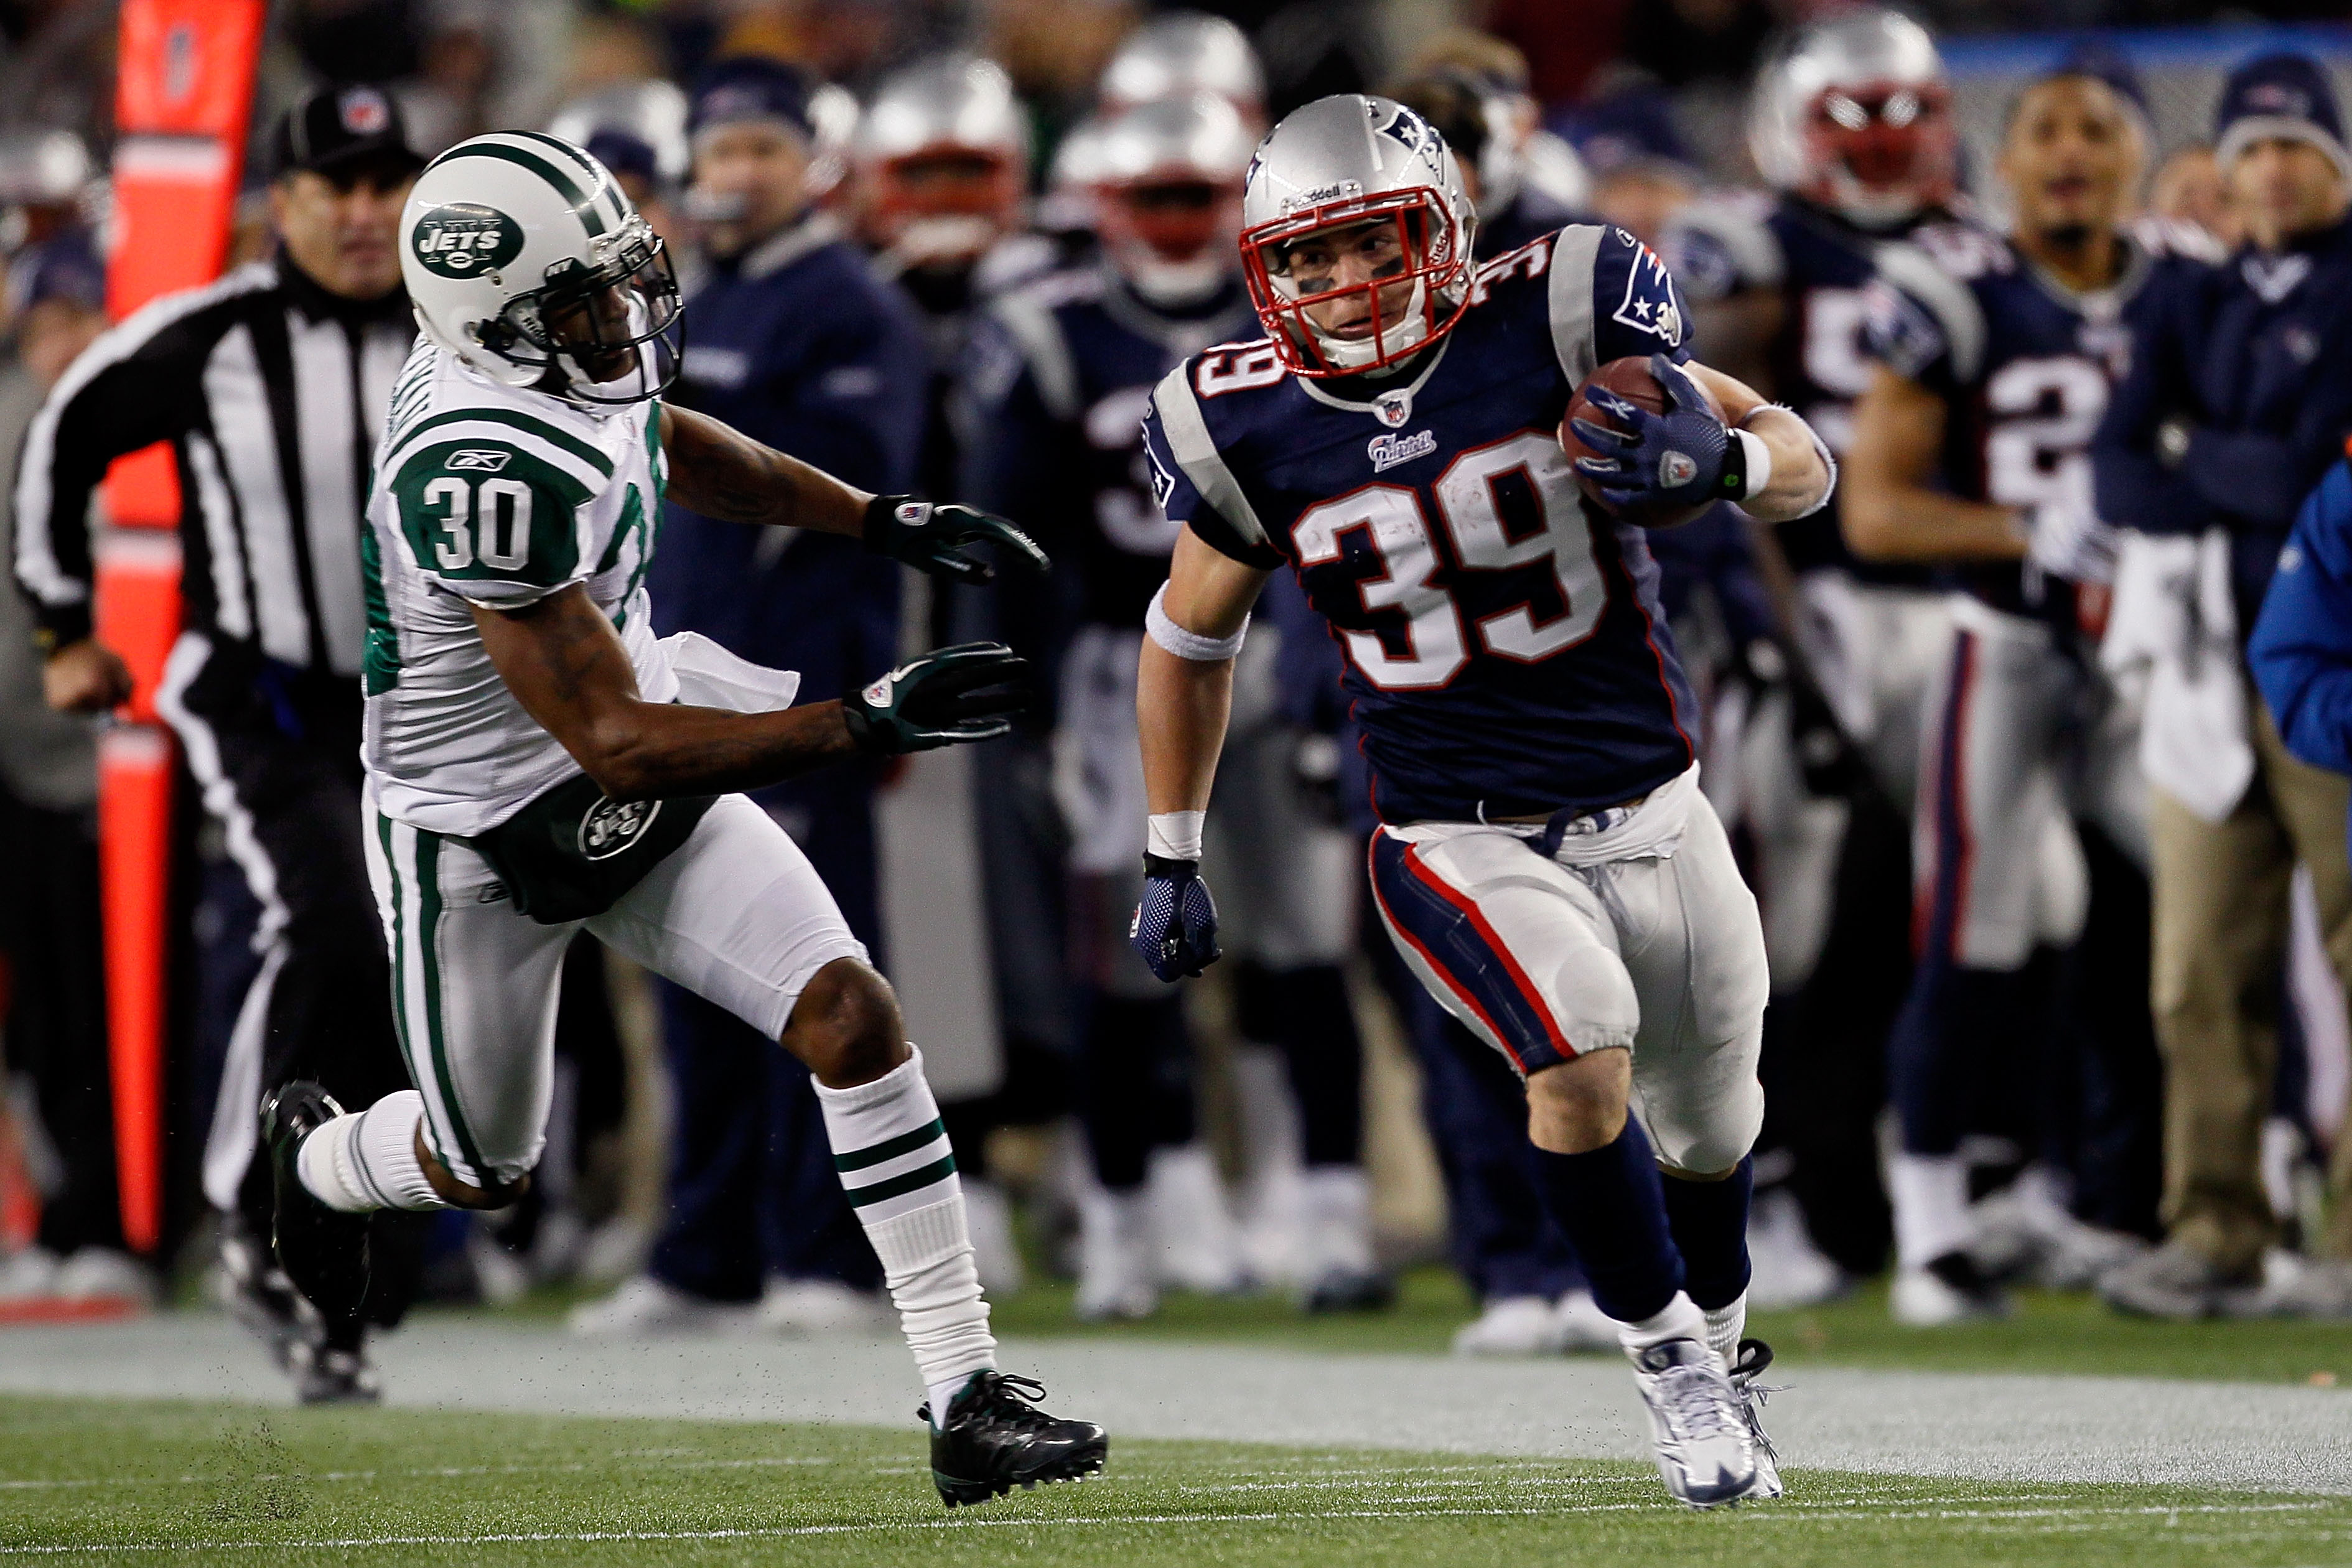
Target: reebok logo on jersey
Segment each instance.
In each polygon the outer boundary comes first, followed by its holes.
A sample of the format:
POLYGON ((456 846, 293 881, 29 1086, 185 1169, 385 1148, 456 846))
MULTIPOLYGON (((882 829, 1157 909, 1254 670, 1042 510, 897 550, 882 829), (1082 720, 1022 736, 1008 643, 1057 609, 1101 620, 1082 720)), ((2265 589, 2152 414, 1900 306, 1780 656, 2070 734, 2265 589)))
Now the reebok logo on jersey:
POLYGON ((1384 434, 1371 437, 1366 449, 1376 473, 1432 454, 1436 450, 1437 441, 1433 430, 1424 429, 1407 436, 1384 434))
POLYGON ((497 472, 504 468, 512 455, 510 451, 495 449, 461 449, 451 454, 445 467, 453 471, 497 472))

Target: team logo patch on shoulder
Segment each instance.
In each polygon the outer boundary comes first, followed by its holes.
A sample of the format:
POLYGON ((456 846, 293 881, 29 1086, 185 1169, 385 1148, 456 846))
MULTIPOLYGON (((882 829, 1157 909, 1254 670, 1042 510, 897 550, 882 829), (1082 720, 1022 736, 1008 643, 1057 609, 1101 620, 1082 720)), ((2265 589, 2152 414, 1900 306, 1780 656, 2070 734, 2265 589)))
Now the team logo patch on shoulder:
POLYGON ((1637 254, 1630 265, 1624 295, 1612 317, 1623 325, 1656 335, 1670 347, 1679 346, 1685 331, 1667 268, 1656 254, 1635 241, 1637 254))
POLYGON ((588 860, 602 860, 621 854, 644 837, 658 815, 662 804, 659 800, 623 803, 602 796, 583 816, 576 837, 578 851, 588 860))
POLYGON ((439 277, 466 279, 497 269, 513 261, 523 249, 524 237, 519 224, 499 209, 474 203, 448 203, 429 210, 416 220, 412 237, 412 248, 421 264, 439 277))
POLYGON ((1433 430, 1424 429, 1407 436, 1384 434, 1371 437, 1366 448, 1376 473, 1432 454, 1436 450, 1437 444, 1433 430))
POLYGON ((508 449, 459 449, 452 453, 445 465, 450 471, 498 472, 505 467, 513 454, 508 449))

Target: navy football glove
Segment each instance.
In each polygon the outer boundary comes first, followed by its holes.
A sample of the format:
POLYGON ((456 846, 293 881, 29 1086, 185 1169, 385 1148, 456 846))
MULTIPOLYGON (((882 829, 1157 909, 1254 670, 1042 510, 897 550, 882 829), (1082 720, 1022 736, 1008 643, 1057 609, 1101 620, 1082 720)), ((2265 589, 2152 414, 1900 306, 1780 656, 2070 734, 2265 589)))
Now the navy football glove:
POLYGON ((1608 456, 1576 458, 1576 469, 1597 484, 1611 506, 1632 516, 1701 506, 1717 500, 1740 500, 1747 489, 1747 448, 1709 408, 1704 395, 1683 369, 1662 353, 1652 356, 1649 368, 1665 397, 1666 412, 1655 415, 1597 384, 1587 388, 1588 402, 1615 423, 1615 429, 1581 417, 1573 421, 1574 433, 1592 450, 1608 456))
POLYGON ((1166 983, 1198 974, 1222 955, 1216 938, 1217 915, 1213 898, 1199 874, 1197 861, 1168 859, 1147 853, 1144 858, 1146 883, 1130 927, 1130 942, 1157 977, 1166 983))
POLYGON ((1011 731, 1011 718, 1028 704, 1027 662, 1000 644, 974 642, 935 650, 910 660, 843 699, 844 717, 855 743, 870 753, 892 755, 999 737, 1011 731))
POLYGON ((867 550, 908 563, 926 572, 971 583, 986 583, 993 580, 994 569, 980 556, 958 546, 989 542, 1041 574, 1051 569, 1048 556, 1029 536, 1007 520, 964 506, 925 502, 904 495, 875 497, 866 510, 863 538, 867 550))

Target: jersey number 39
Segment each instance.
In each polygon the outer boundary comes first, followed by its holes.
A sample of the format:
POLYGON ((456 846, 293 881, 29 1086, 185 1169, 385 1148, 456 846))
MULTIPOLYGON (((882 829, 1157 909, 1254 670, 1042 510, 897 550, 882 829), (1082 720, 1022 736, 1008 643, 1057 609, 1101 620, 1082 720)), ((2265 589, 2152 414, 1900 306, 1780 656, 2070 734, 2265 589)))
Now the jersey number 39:
POLYGON ((1415 489, 1393 484, 1372 484, 1308 510, 1294 524, 1293 536, 1301 570, 1341 560, 1344 534, 1365 531, 1385 570, 1358 584, 1365 611, 1400 610, 1407 617, 1409 652, 1394 653, 1375 631, 1343 631, 1351 659, 1366 678, 1382 689, 1423 689, 1444 686, 1471 660, 1470 630, 1485 652, 1528 664, 1549 658, 1591 636, 1606 606, 1606 591, 1568 459, 1554 435, 1525 430, 1499 442, 1459 454, 1433 487, 1437 509, 1455 562, 1465 571, 1506 571, 1549 561, 1565 609, 1540 621, 1531 602, 1482 616, 1469 628, 1452 595, 1433 581, 1443 564, 1425 509, 1415 489), (1540 514, 1540 527, 1514 537, 1499 505, 1496 483, 1516 471, 1523 474, 1540 514))

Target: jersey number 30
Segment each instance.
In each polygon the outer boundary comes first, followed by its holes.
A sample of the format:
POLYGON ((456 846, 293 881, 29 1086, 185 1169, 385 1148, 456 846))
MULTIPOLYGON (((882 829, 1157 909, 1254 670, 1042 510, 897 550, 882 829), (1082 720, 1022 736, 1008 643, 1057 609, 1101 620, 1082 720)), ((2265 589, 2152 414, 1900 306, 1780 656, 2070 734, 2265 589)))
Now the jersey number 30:
MULTIPOLYGON (((1458 456, 1433 486, 1437 509, 1458 566, 1466 571, 1502 571, 1549 562, 1565 609, 1540 621, 1531 602, 1480 617, 1474 626, 1482 648, 1496 656, 1530 664, 1551 657, 1592 635, 1606 606, 1606 591, 1567 457, 1550 433, 1528 431, 1458 456), (1516 471, 1524 474, 1540 515, 1540 527, 1514 538, 1498 504, 1496 482, 1516 471)), ((1345 533, 1366 531, 1385 571, 1358 584, 1366 611, 1401 610, 1408 619, 1409 652, 1393 653, 1375 631, 1344 631, 1352 661, 1370 681, 1383 689, 1422 689, 1444 686, 1473 657, 1462 613, 1446 589, 1433 582, 1443 563, 1420 496, 1410 487, 1377 483, 1310 509, 1293 527, 1301 568, 1339 561, 1345 533)))
POLYGON ((434 542, 435 559, 442 571, 462 571, 477 563, 499 571, 515 571, 526 566, 530 551, 532 493, 529 486, 515 479, 491 478, 475 481, 444 476, 428 482, 421 494, 425 506, 444 509, 433 523, 443 536, 434 542))

